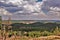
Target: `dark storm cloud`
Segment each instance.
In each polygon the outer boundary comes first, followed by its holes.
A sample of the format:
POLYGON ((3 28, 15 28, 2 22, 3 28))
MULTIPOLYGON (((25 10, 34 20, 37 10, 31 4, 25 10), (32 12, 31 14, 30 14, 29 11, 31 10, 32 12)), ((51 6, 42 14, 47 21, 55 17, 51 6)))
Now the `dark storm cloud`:
POLYGON ((10 12, 13 13, 17 12, 18 11, 22 11, 23 9, 23 7, 6 7, 5 9, 10 12))

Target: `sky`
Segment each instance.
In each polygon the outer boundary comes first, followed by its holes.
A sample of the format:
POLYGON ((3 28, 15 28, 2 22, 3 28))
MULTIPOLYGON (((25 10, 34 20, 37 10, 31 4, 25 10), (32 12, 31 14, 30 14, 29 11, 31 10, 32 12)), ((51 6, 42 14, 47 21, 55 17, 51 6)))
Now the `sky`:
POLYGON ((0 0, 0 17, 1 15, 3 20, 7 20, 10 15, 11 17, 11 19, 14 20, 60 20, 60 0, 0 0))

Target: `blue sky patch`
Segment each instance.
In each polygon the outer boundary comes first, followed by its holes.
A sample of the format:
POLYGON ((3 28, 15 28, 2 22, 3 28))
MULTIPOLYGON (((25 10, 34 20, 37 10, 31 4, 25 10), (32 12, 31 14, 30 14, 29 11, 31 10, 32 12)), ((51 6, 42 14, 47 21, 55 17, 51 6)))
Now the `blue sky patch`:
POLYGON ((37 2, 41 2, 43 0, 37 0, 37 2))

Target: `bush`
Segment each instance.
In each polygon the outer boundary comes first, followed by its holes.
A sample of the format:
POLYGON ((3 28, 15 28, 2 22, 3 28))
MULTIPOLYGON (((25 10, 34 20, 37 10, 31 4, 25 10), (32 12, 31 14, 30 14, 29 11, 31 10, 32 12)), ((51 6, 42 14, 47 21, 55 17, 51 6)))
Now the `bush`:
POLYGON ((43 31, 45 32, 41 32, 41 36, 48 36, 52 34, 53 33, 51 33, 47 31, 43 31))

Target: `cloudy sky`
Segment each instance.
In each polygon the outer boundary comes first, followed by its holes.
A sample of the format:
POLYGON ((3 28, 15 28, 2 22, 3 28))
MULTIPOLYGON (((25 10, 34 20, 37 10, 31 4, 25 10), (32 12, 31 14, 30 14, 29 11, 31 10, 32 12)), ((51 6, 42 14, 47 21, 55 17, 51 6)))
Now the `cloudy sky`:
POLYGON ((60 0, 0 0, 0 16, 2 16, 4 20, 8 19, 9 14, 10 15, 13 21, 14 20, 60 20, 60 0))

